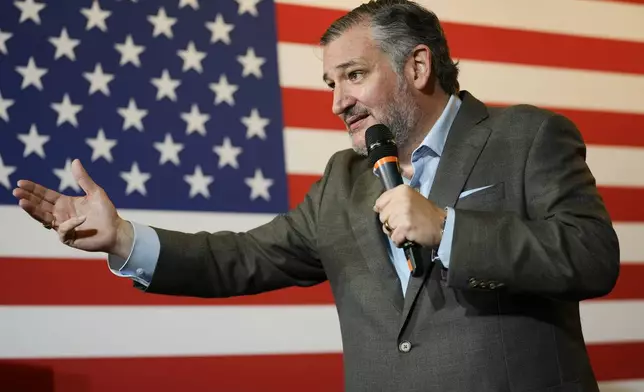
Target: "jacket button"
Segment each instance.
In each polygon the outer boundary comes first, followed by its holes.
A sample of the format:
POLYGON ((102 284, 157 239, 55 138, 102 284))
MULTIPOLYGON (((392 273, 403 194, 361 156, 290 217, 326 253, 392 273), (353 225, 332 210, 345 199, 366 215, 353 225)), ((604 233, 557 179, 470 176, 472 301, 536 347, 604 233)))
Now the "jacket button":
POLYGON ((404 353, 408 353, 411 349, 411 343, 408 341, 404 341, 399 344, 399 351, 404 353))
POLYGON ((470 278, 468 282, 469 283, 469 287, 474 288, 476 288, 479 284, 479 282, 474 278, 470 278))

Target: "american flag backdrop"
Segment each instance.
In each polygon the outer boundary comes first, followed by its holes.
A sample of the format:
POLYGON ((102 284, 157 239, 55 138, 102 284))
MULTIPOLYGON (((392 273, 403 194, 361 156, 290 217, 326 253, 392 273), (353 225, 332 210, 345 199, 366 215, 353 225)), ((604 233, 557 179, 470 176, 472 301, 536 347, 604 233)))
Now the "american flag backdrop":
MULTIPOLYGON (((298 204, 333 152, 350 146, 341 122, 331 113, 331 95, 321 79, 321 51, 315 44, 327 25, 360 2, 355 0, 82 0, 4 0, 0 2, 0 391, 166 391, 183 390, 254 391, 340 391, 343 383, 340 333, 329 287, 295 288, 241 298, 209 300, 143 294, 108 271, 104 254, 81 253, 68 248, 19 209, 11 191, 19 178, 30 179, 67 194, 81 194, 70 172, 71 159, 79 158, 95 181, 106 190, 125 219, 183 231, 247 230, 298 204)), ((644 391, 644 205, 644 1, 556 0, 523 1, 499 0, 420 0, 442 19, 453 56, 461 61, 460 85, 490 105, 535 104, 565 114, 578 125, 588 144, 587 159, 614 222, 620 240, 622 269, 616 289, 606 297, 581 303, 581 313, 588 349, 603 391, 644 391)))

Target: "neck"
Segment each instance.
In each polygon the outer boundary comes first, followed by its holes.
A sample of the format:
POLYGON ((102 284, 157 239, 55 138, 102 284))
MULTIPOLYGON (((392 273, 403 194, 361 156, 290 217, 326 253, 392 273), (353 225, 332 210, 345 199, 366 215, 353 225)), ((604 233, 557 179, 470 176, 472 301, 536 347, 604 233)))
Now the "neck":
POLYGON ((445 109, 450 97, 448 94, 438 94, 435 96, 429 97, 419 107, 419 111, 421 116, 416 126, 409 136, 408 140, 402 145, 398 146, 398 153, 399 163, 403 176, 409 179, 413 176, 413 167, 411 163, 411 157, 414 150, 421 144, 445 109))

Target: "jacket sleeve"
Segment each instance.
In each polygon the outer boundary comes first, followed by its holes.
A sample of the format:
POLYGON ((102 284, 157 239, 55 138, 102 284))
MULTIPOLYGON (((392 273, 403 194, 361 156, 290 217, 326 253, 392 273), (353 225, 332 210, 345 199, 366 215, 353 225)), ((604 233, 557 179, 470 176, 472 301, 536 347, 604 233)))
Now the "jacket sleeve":
POLYGON ((605 295, 613 289, 619 273, 619 250, 618 239, 606 209, 596 187, 595 181, 585 161, 586 149, 580 133, 573 123, 563 116, 553 115, 543 122, 534 139, 525 164, 524 193, 527 219, 512 212, 498 212, 455 210, 454 245, 452 252, 448 283, 451 287, 461 289, 502 289, 512 292, 541 295, 566 300, 581 300, 605 295))
POLYGON ((311 188, 301 203, 289 212, 278 215, 269 222, 246 232, 236 232, 224 231, 212 233, 205 232, 187 233, 155 228, 160 240, 160 250, 159 259, 151 283, 147 289, 135 283, 141 289, 149 293, 203 297, 227 297, 259 293, 291 286, 310 286, 326 281, 326 275, 318 256, 316 239, 317 217, 328 173, 332 164, 332 157, 323 175, 311 188))

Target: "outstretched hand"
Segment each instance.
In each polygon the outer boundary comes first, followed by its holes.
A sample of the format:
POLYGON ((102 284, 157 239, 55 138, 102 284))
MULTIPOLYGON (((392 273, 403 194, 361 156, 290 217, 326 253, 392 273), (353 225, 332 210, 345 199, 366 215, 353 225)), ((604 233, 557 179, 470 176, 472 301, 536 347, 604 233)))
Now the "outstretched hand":
POLYGON ((83 167, 78 159, 72 161, 72 172, 75 179, 86 195, 75 197, 65 195, 28 180, 18 180, 18 187, 13 190, 13 195, 19 199, 19 206, 33 218, 47 228, 53 228, 58 234, 60 241, 71 247, 86 251, 100 251, 122 255, 123 251, 119 250, 119 243, 124 235, 131 237, 131 230, 128 223, 122 220, 118 215, 114 206, 103 189, 94 182, 83 167))

